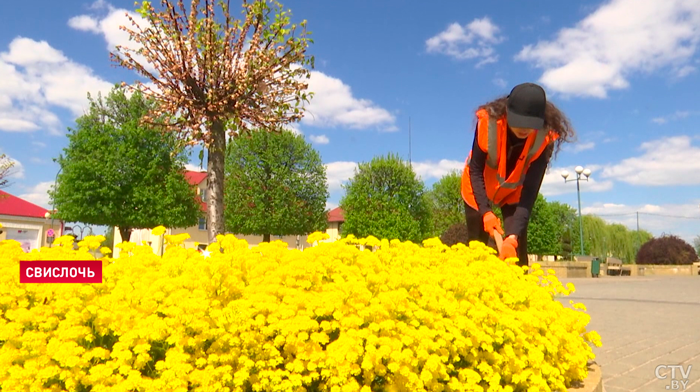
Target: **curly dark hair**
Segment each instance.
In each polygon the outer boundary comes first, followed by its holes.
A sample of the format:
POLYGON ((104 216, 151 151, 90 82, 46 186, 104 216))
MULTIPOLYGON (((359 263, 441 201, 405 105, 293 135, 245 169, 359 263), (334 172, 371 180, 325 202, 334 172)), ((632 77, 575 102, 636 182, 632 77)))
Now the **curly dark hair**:
MULTIPOLYGON (((552 159, 554 159, 559 151, 562 143, 571 142, 575 140, 575 132, 567 116, 548 100, 545 112, 545 128, 550 129, 559 136, 554 144, 552 159)), ((485 109, 493 118, 499 118, 506 115, 507 95, 482 105, 477 109, 485 109)))

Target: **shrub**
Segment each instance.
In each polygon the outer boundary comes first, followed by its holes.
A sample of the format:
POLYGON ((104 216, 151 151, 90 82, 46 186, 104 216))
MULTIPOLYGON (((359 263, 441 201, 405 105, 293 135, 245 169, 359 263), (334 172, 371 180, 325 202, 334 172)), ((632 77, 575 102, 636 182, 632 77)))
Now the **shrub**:
MULTIPOLYGON (((448 248, 436 238, 424 241, 423 246, 409 242, 348 238, 298 251, 278 240, 253 247, 231 235, 217 237, 218 242, 209 245, 210 258, 180 246, 186 236, 165 236, 169 243, 162 259, 148 247, 123 242, 120 259, 103 258, 103 284, 19 284, 19 260, 91 259, 103 238, 87 237, 74 252, 71 237, 60 237, 53 248, 24 254, 16 241, 0 241, 0 391, 36 390, 53 384, 52 390, 131 391, 382 391, 394 389, 412 391, 483 391, 561 390, 587 376, 587 361, 594 358, 590 344, 601 346, 597 332, 585 330, 590 318, 582 304, 566 307, 554 297, 572 292, 574 285, 562 286, 551 270, 546 273, 535 264, 528 275, 520 268, 497 258, 491 249, 478 242, 448 248), (356 249, 355 242, 378 248, 374 251, 356 249)), ((315 232, 309 240, 323 239, 315 232)))
POLYGON ((452 246, 458 243, 468 245, 468 238, 467 225, 463 223, 458 223, 450 226, 442 235, 440 239, 442 243, 448 246, 452 246))
POLYGON ((643 244, 637 254, 636 261, 637 264, 675 265, 686 265, 694 263, 698 260, 698 256, 694 249, 689 243, 674 235, 665 235, 650 240, 643 244))

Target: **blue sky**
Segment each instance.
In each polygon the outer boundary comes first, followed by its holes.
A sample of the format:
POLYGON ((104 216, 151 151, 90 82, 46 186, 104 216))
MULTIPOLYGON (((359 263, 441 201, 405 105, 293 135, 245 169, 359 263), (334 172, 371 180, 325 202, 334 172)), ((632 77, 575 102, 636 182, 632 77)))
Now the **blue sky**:
MULTIPOLYGON (((352 176, 356 164, 390 152, 409 158, 409 116, 411 120, 412 166, 429 187, 450 170, 461 169, 472 143, 475 107, 508 92, 516 84, 528 81, 543 84, 550 99, 569 116, 579 138, 560 153, 546 177, 541 192, 549 199, 576 205, 576 184, 563 182, 560 172, 581 165, 592 170, 591 181, 581 183, 583 212, 599 214, 609 220, 636 227, 636 212, 640 212, 640 226, 655 234, 674 233, 689 241, 700 233, 700 135, 699 77, 700 3, 692 0, 543 1, 530 8, 526 2, 508 1, 493 7, 473 7, 467 2, 453 1, 430 7, 424 2, 291 0, 284 3, 296 21, 306 19, 315 42, 308 50, 317 59, 308 88, 316 94, 303 121, 295 126, 320 153, 327 167, 331 194, 329 207, 336 206, 343 192, 339 185, 352 176)), ((82 112, 88 92, 108 91, 114 82, 133 82, 137 76, 110 63, 109 48, 128 42, 118 26, 128 23, 124 13, 134 11, 133 0, 97 1, 65 0, 58 2, 0 2, 0 151, 17 161, 17 171, 6 191, 48 208, 48 191, 59 168, 52 160, 67 145, 66 130, 82 112)))

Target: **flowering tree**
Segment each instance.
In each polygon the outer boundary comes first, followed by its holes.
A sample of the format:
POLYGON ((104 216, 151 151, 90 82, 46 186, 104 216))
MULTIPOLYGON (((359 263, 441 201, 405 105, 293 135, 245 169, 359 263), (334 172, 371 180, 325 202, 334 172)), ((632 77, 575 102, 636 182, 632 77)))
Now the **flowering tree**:
POLYGON ((243 0, 243 17, 240 21, 231 17, 229 0, 218 2, 218 8, 213 0, 192 0, 188 11, 181 0, 175 5, 169 0, 161 0, 162 10, 157 10, 146 0, 138 11, 148 23, 147 27, 140 25, 129 16, 132 27, 122 27, 137 45, 138 49, 117 46, 116 51, 111 54, 112 60, 122 66, 136 71, 151 82, 151 87, 137 81, 135 87, 145 92, 158 103, 158 109, 150 114, 150 118, 166 118, 166 129, 175 132, 186 145, 202 144, 207 151, 208 194, 207 214, 209 242, 215 242, 216 235, 224 232, 223 209, 224 159, 228 135, 233 138, 248 134, 256 129, 274 130, 303 118, 303 103, 308 101, 311 93, 306 93, 309 72, 304 66, 313 66, 313 58, 305 55, 306 49, 311 40, 306 37, 306 21, 300 22, 301 36, 295 36, 297 24, 290 24, 290 15, 277 1, 257 0, 251 3, 243 0), (215 9, 222 11, 220 17, 215 9))
POLYGON ((7 157, 4 153, 0 157, 0 188, 5 187, 8 182, 7 178, 12 174, 11 170, 15 164, 15 162, 7 157))

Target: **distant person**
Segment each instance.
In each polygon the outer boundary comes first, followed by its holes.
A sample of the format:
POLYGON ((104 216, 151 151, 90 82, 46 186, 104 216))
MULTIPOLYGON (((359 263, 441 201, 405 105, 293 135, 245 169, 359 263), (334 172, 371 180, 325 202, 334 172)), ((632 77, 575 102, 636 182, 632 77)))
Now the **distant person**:
POLYGON ((570 141, 574 137, 574 132, 566 116, 547 99, 543 88, 533 83, 524 83, 514 87, 509 95, 480 106, 475 114, 477 122, 472 149, 466 162, 462 177, 461 192, 465 205, 469 241, 479 241, 488 244, 494 230, 504 236, 500 259, 517 257, 519 266, 528 266, 527 247, 527 229, 532 209, 551 158, 558 153, 561 143, 570 141), (504 221, 504 228, 492 210, 493 206, 500 206, 504 221))

